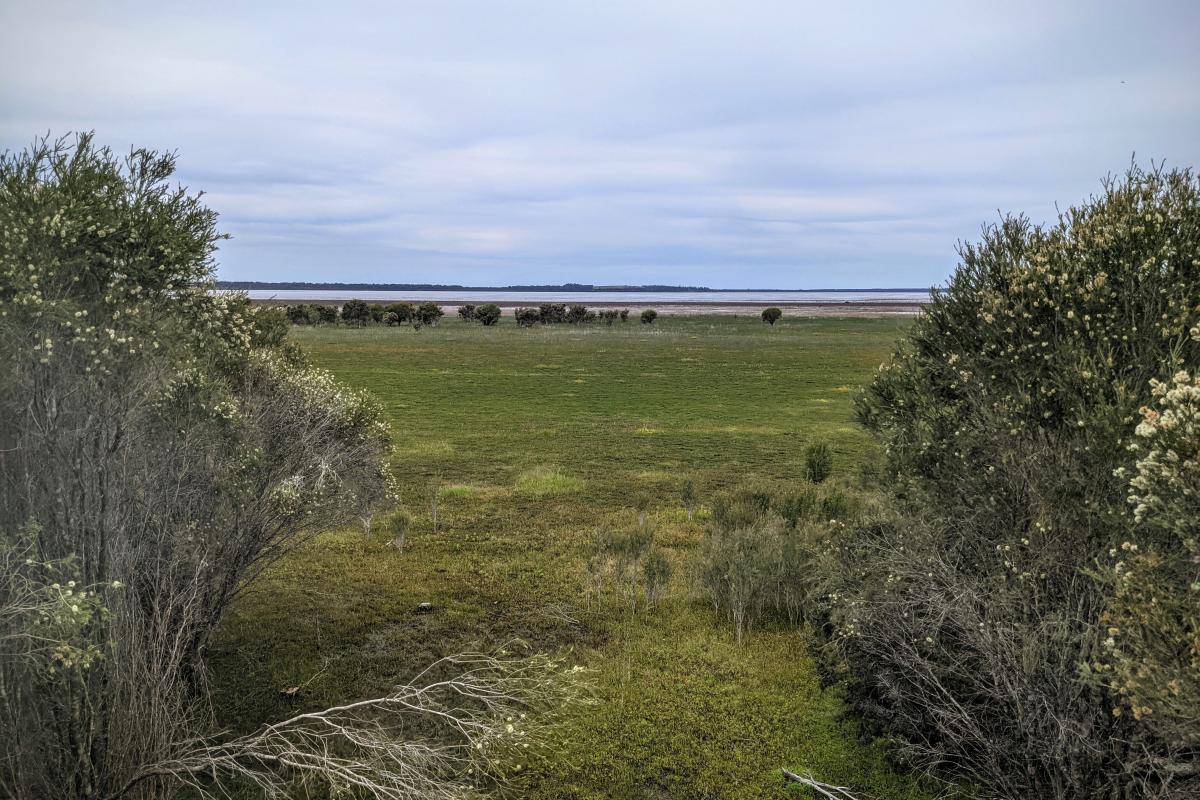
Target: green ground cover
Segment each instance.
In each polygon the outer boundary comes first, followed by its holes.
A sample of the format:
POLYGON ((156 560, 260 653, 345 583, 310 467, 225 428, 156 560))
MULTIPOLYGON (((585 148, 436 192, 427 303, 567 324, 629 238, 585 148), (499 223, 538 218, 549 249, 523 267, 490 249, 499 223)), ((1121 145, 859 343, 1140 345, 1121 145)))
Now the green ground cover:
POLYGON ((741 647, 689 584, 686 567, 702 536, 704 513, 689 521, 679 499, 680 483, 691 475, 701 496, 749 480, 782 484, 801 481, 805 445, 825 440, 834 452, 835 475, 851 473, 872 446, 851 419, 851 396, 887 354, 905 323, 894 319, 786 318, 771 328, 754 317, 661 317, 655 325, 515 327, 509 319, 492 329, 448 319, 436 328, 296 328, 293 335, 319 365, 381 400, 396 433, 395 469, 413 522, 403 554, 357 529, 326 534, 271 569, 240 598, 211 650, 216 707, 222 723, 241 729, 294 710, 279 688, 303 685, 302 707, 317 707, 380 692, 441 655, 522 638, 541 650, 572 648, 572 658, 595 669, 600 702, 580 712, 551 761, 524 765, 515 779, 521 795, 542 798, 755 798, 797 796, 780 784, 779 767, 802 770, 877 798, 924 798, 911 779, 888 770, 878 749, 858 742, 853 724, 842 719, 839 694, 819 683, 803 634, 782 628, 755 631, 741 647), (676 567, 664 604, 631 618, 618 604, 586 601, 584 563, 597 528, 631 524, 638 497, 648 498, 656 538, 676 567), (412 613, 423 600, 435 604, 433 615, 412 613))

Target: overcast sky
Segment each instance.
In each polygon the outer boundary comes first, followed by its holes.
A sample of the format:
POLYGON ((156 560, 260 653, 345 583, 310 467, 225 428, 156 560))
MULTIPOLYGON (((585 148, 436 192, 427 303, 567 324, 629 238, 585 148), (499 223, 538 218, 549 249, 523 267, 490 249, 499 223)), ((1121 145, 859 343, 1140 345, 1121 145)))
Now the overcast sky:
POLYGON ((659 283, 792 288, 929 286, 943 282, 956 264, 955 244, 1004 211, 1022 211, 1040 222, 1099 188, 1102 176, 1125 169, 1133 155, 1177 166, 1200 165, 1200 2, 995 2, 901 3, 608 0, 601 2, 255 2, 0 2, 0 149, 20 148, 39 134, 94 129, 100 141, 122 151, 132 144, 179 151, 181 182, 204 191, 233 239, 222 246, 220 276, 229 279, 464 283, 659 283))

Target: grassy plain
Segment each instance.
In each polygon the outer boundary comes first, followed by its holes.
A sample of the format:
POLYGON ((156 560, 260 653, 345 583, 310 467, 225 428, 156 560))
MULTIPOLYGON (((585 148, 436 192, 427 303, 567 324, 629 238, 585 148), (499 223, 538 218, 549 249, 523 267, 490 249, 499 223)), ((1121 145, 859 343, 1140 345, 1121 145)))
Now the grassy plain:
POLYGON ((821 688, 802 633, 784 628, 755 631, 742 646, 689 586, 686 569, 702 536, 704 513, 689 521, 678 498, 681 481, 691 475, 702 497, 743 481, 798 482, 807 443, 826 440, 834 451, 836 473, 851 473, 872 445, 851 420, 851 394, 884 358, 905 323, 896 319, 786 318, 772 328, 751 317, 661 317, 657 324, 518 329, 509 318, 492 330, 448 320, 435 329, 294 329, 293 337, 325 368, 380 399, 395 431, 395 466, 413 523, 403 554, 357 529, 326 534, 271 569, 243 594, 210 652, 219 717, 231 727, 248 727, 294 710, 277 692, 283 686, 303 685, 302 706, 318 707, 383 691, 443 654, 523 638, 540 649, 572 648, 572 658, 595 669, 600 703, 581 712, 552 761, 525 765, 516 779, 520 795, 539 798, 761 798, 799 796, 781 784, 778 768, 786 767, 884 799, 925 797, 911 779, 888 770, 878 749, 858 742, 853 723, 842 719, 838 690, 821 688), (675 576, 664 604, 631 618, 614 600, 591 608, 584 598, 584 563, 597 528, 631 524, 637 497, 648 498, 656 539, 674 562, 675 576), (412 613, 422 600, 435 604, 433 615, 412 613), (436 493, 438 526, 431 524, 436 493))

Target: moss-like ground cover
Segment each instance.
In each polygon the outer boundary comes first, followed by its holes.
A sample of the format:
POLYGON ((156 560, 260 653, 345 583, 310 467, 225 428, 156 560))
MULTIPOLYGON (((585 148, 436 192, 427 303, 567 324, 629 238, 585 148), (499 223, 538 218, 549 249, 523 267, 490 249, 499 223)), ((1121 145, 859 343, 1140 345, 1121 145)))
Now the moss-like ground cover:
POLYGON ((689 521, 678 496, 682 479, 692 476, 700 496, 748 480, 783 484, 801 481, 805 445, 826 440, 834 452, 835 475, 850 473, 872 445, 851 419, 851 395, 887 354, 905 322, 892 319, 786 318, 771 328, 754 317, 660 317, 658 323, 518 328, 508 319, 492 329, 448 319, 432 329, 295 328, 293 336, 321 366, 380 399, 396 432, 395 469, 413 522, 403 554, 388 546, 385 537, 351 529, 325 535, 272 568, 243 594, 211 649, 218 716, 227 726, 248 727, 295 710, 278 689, 302 684, 301 707, 318 707, 383 691, 443 654, 523 639, 540 649, 572 648, 574 659, 595 669, 600 703, 582 710, 550 762, 525 765, 516 780, 520 795, 541 798, 754 798, 798 796, 782 785, 777 769, 788 767, 878 798, 924 798, 912 779, 887 769, 879 749, 858 742, 835 689, 821 689, 803 633, 781 627, 755 631, 742 646, 688 585, 686 568, 702 536, 704 511, 689 521), (650 499, 649 518, 676 571, 661 607, 630 616, 614 599, 598 605, 585 599, 584 565, 593 533, 602 526, 632 524, 638 497, 650 499), (434 614, 412 613, 423 600, 435 604, 434 614))

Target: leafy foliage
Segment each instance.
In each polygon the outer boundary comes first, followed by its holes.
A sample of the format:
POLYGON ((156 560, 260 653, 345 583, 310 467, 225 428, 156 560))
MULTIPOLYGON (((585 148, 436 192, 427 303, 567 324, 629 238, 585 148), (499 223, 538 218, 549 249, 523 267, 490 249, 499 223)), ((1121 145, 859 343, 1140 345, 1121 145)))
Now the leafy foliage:
POLYGON ((761 320, 773 326, 782 316, 782 310, 777 307, 769 307, 762 310, 761 315, 761 320))
POLYGON ((656 319, 658 315, 657 311, 650 309, 646 309, 641 312, 640 319, 643 324, 652 324, 656 319))
POLYGON ((495 303, 489 303, 478 306, 475 310, 475 318, 484 326, 490 327, 494 325, 500 320, 501 314, 501 309, 495 303))
POLYGON ((246 580, 316 532, 348 522, 362 510, 391 503, 390 476, 383 464, 391 436, 374 403, 309 366, 284 340, 280 313, 251 306, 244 297, 212 291, 217 216, 185 189, 169 186, 175 157, 137 149, 122 161, 83 134, 74 141, 43 142, 0 158, 0 450, 0 551, 38 554, 19 577, 0 588, 0 607, 13 590, 63 603, 65 585, 77 599, 51 628, 21 613, 0 613, 0 794, 16 798, 119 796, 135 783, 140 796, 170 796, 179 785, 149 766, 172 758, 209 724, 203 653, 213 629, 246 580), (25 646, 30 637, 54 637, 50 647, 34 651, 25 646))
MULTIPOLYGON (((962 246, 962 263, 858 403, 859 418, 881 437, 887 457, 887 478, 900 514, 862 526, 839 545, 830 593, 833 619, 858 686, 857 704, 920 763, 978 783, 994 796, 1183 798, 1200 789, 1194 718, 1177 711, 1195 691, 1195 668, 1179 655, 1193 645, 1196 593, 1189 594, 1189 547, 1176 529, 1182 507, 1156 508, 1157 482, 1187 481, 1184 451, 1164 461, 1157 431, 1131 453, 1138 410, 1175 373, 1200 367, 1200 343, 1192 333, 1200 318, 1200 188, 1191 172, 1134 169, 1047 229, 1013 216, 986 230, 982 242, 962 246), (1142 518, 1126 503, 1125 469, 1144 451, 1133 491, 1142 518), (1116 558, 1122 573, 1097 574, 1095 566, 1116 558), (1161 597, 1167 608, 1153 612, 1153 597, 1161 597)), ((1145 419, 1167 418, 1164 408, 1145 419)))

